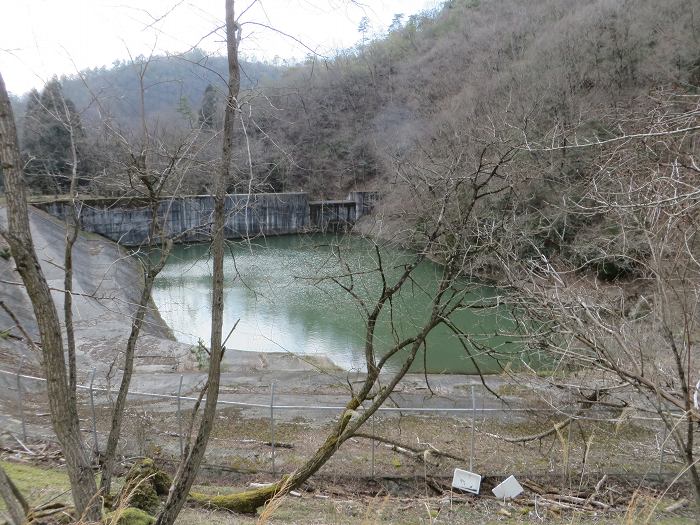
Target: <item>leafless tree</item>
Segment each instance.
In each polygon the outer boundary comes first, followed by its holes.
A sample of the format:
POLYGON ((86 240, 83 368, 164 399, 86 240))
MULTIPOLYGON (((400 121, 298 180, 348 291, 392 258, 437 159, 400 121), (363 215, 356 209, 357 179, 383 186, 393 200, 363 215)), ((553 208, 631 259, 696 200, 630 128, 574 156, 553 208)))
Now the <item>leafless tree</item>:
POLYGON ((443 159, 432 158, 421 163, 397 163, 398 182, 411 197, 393 213, 413 224, 420 223, 420 228, 412 228, 402 241, 415 249, 415 255, 402 263, 399 272, 391 270, 392 263, 385 261, 379 244, 375 244, 374 259, 377 266, 370 270, 380 284, 376 293, 364 294, 359 283, 361 277, 340 259, 341 274, 323 277, 341 287, 358 305, 366 325, 364 350, 365 374, 359 387, 351 391, 350 398, 324 442, 304 464, 269 487, 214 497, 198 494, 191 495, 192 499, 208 506, 246 513, 251 513, 274 497, 282 495, 298 487, 312 476, 328 461, 344 442, 353 437, 386 401, 411 368, 421 351, 427 351, 426 337, 438 326, 445 325, 465 342, 464 349, 469 353, 468 336, 450 320, 453 312, 465 308, 497 308, 496 301, 474 299, 473 293, 480 285, 471 280, 472 262, 492 248, 487 237, 482 242, 471 235, 478 222, 478 212, 487 198, 510 190, 508 167, 517 152, 516 147, 497 141, 486 141, 478 144, 454 144, 462 152, 457 158, 443 159), (407 333, 401 333, 391 326, 392 339, 388 342, 376 334, 378 325, 393 317, 399 296, 415 283, 413 276, 415 270, 429 258, 442 262, 442 271, 433 290, 421 290, 429 304, 428 313, 407 333), (394 362, 394 371, 386 365, 394 362))
POLYGON ((562 386, 586 404, 609 403, 644 413, 653 412, 663 421, 682 458, 700 509, 700 477, 697 453, 697 431, 700 415, 694 403, 698 370, 696 341, 700 322, 700 275, 698 226, 700 192, 697 150, 700 127, 700 99, 694 94, 661 91, 636 101, 634 108, 606 119, 608 132, 603 139, 584 130, 548 141, 547 147, 533 141, 527 148, 535 156, 576 151, 585 152, 590 168, 577 192, 564 196, 559 207, 571 223, 585 224, 572 242, 579 246, 579 257, 566 259, 536 244, 531 231, 514 227, 523 223, 514 218, 497 231, 501 269, 510 287, 509 297, 525 315, 524 327, 550 356, 556 369, 571 370, 562 386), (530 256, 523 258, 521 246, 530 246, 530 256))
MULTIPOLYGON (((128 190, 137 193, 147 202, 151 218, 147 238, 136 254, 143 268, 144 278, 140 295, 130 319, 130 331, 124 351, 121 382, 112 414, 112 420, 102 466, 101 489, 104 494, 109 494, 117 456, 117 451, 139 337, 151 302, 151 293, 155 279, 167 260, 173 241, 165 226, 169 209, 165 193, 166 189, 177 188, 188 169, 192 146, 196 140, 197 129, 179 145, 169 150, 143 117, 140 139, 129 140, 126 133, 106 120, 105 127, 126 157, 126 170, 130 175, 128 190)), ((72 307, 72 291, 73 271, 72 250, 78 236, 80 199, 77 188, 77 154, 70 114, 64 101, 65 115, 60 112, 51 115, 69 132, 73 160, 69 208, 66 214, 66 226, 64 300, 64 325, 66 330, 68 350, 68 369, 63 371, 68 379, 68 399, 59 397, 51 388, 52 371, 58 370, 55 363, 45 372, 49 381, 49 397, 64 411, 77 417, 77 404, 75 394, 77 375, 72 307)), ((89 455, 78 438, 76 447, 87 463, 78 467, 89 471, 76 490, 76 483, 72 485, 77 514, 91 520, 100 513, 101 499, 93 488, 94 480, 89 455)), ((33 294, 34 282, 29 284, 30 280, 43 281, 38 263, 30 265, 36 272, 22 275, 26 287, 35 310, 42 339, 47 338, 57 344, 61 341, 61 326, 49 326, 40 316, 56 307, 46 301, 52 298, 33 294), (47 330, 58 328, 58 333, 48 334, 47 330)), ((5 176, 7 180, 7 193, 13 203, 24 198, 21 166, 3 162, 5 176), (19 170, 16 178, 10 177, 9 167, 19 170)), ((7 105, 7 132, 2 135, 9 155, 12 151, 10 127, 13 121, 7 105)), ((9 244, 15 228, 12 219, 18 212, 9 207, 10 228, 5 235, 9 244)), ((139 78, 141 93, 145 93, 144 76, 147 63, 141 65, 139 78)), ((18 269, 29 263, 20 263, 25 254, 20 251, 15 259, 18 269)), ((54 429, 63 447, 62 430, 54 423, 54 429)), ((22 243, 30 247, 31 238, 28 229, 22 243)), ((46 346, 42 344, 44 364, 48 364, 46 346)), ((78 452, 63 449, 67 459, 78 452)), ((26 201, 19 213, 27 213, 26 201)), ((99 99, 95 96, 95 104, 102 110, 99 99)), ((18 245, 14 244, 13 257, 18 245)), ((142 115, 144 110, 142 97, 142 115)), ((54 415, 53 402, 51 408, 54 415)))
POLYGON ((179 155, 181 147, 176 150, 177 154, 158 165, 153 158, 161 145, 158 138, 150 129, 146 118, 145 97, 146 87, 144 81, 150 60, 134 64, 139 80, 141 123, 140 141, 137 146, 132 145, 124 138, 125 134, 120 132, 113 133, 128 152, 129 163, 127 169, 130 187, 139 190, 143 193, 150 210, 151 221, 145 243, 141 248, 146 254, 140 259, 144 272, 144 281, 139 301, 133 314, 130 333, 126 344, 121 382, 118 394, 113 408, 110 429, 102 464, 101 489, 104 494, 110 494, 112 477, 114 472, 117 451, 134 365, 134 359, 138 341, 147 311, 152 299, 152 291, 155 280, 167 261, 174 241, 164 227, 168 212, 161 212, 165 199, 164 189, 178 173, 178 166, 181 159, 179 155), (157 262, 153 254, 158 251, 157 262))
POLYGON ((229 79, 224 118, 223 141, 221 164, 216 182, 214 198, 215 204, 212 232, 213 236, 211 248, 213 264, 212 285, 212 313, 209 370, 205 388, 206 398, 197 435, 192 442, 188 442, 186 453, 178 468, 163 509, 159 514, 156 521, 157 525, 171 525, 175 520, 186 500, 190 489, 196 477, 205 452, 208 441, 214 422, 219 391, 220 373, 220 366, 224 351, 223 342, 223 301, 225 218, 226 185, 230 175, 236 121, 239 104, 240 75, 238 57, 238 48, 240 36, 240 28, 235 19, 234 0, 225 0, 226 35, 229 79))
POLYGON ((32 303, 40 333, 52 423, 64 454, 77 513, 92 521, 100 520, 101 514, 96 484, 89 456, 84 448, 81 436, 76 404, 71 402, 72 396, 66 366, 60 322, 48 285, 39 264, 33 244, 30 229, 25 187, 19 153, 14 119, 4 82, 0 75, 0 160, 4 174, 7 200, 8 230, 1 232, 9 246, 32 303))

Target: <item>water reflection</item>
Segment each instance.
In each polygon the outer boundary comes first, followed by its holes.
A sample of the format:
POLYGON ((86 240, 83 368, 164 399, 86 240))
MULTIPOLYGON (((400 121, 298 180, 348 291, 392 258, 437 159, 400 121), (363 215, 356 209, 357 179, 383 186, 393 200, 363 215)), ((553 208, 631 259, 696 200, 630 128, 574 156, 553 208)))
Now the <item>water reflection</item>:
MULTIPOLYGON (((236 349, 263 352, 287 351, 299 354, 324 354, 344 369, 364 369, 364 317, 357 303, 339 286, 323 277, 342 275, 351 269, 353 275, 353 291, 365 299, 376 298, 381 287, 378 276, 370 271, 376 267, 376 257, 372 244, 361 238, 313 235, 272 237, 250 244, 242 243, 232 244, 225 262, 224 333, 240 318, 239 324, 227 346, 236 349), (344 261, 342 266, 338 261, 338 248, 344 261)), ((162 315, 181 342, 209 341, 211 311, 211 263, 207 245, 176 246, 168 263, 155 283, 154 300, 162 315)), ((394 324, 399 336, 408 334, 428 316, 428 296, 435 288, 441 267, 426 261, 415 270, 413 282, 407 285, 395 302, 394 324)), ((501 309, 476 311, 462 310, 455 314, 455 322, 472 334, 473 339, 492 348, 510 348, 508 338, 497 334, 511 329, 511 322, 501 309)), ((474 367, 460 343, 448 329, 439 326, 428 338, 427 368, 429 372, 474 372, 474 367)), ((394 268, 389 273, 397 273, 412 255, 391 247, 383 247, 381 256, 385 268, 394 268)), ((388 316, 379 326, 377 333, 379 347, 388 347, 395 336, 389 329, 388 316)), ((494 371, 498 368, 493 360, 481 356, 480 369, 494 371)), ((487 297, 494 292, 480 286, 473 297, 487 297)), ((414 365, 414 370, 423 370, 422 354, 414 365)), ((346 276, 340 281, 349 284, 346 276)), ((480 353, 473 346, 471 352, 480 353)))

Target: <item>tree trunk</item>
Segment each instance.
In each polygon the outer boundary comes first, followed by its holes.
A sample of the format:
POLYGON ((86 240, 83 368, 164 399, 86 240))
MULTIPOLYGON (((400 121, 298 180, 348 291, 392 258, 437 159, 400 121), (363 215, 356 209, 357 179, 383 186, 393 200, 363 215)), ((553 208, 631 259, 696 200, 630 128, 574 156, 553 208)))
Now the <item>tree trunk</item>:
POLYGON ((204 494, 194 493, 190 495, 190 500, 208 507, 222 509, 247 514, 253 514, 262 506, 272 499, 277 494, 282 495, 298 487, 316 473, 333 455, 345 439, 344 432, 351 418, 351 414, 360 404, 358 398, 354 398, 347 404, 346 409, 332 434, 328 436, 324 443, 304 465, 298 469, 290 476, 285 476, 278 482, 268 487, 231 494, 212 497, 204 494))
POLYGON ((70 480, 74 502, 79 516, 94 521, 100 520, 100 504, 96 497, 97 488, 90 462, 85 452, 80 432, 76 403, 71 403, 71 394, 67 374, 60 323, 48 285, 41 269, 33 246, 29 223, 28 209, 13 114, 3 80, 0 74, 0 160, 5 181, 7 201, 8 231, 3 234, 7 241, 33 307, 41 337, 44 369, 47 381, 47 386, 52 425, 63 451, 70 480))
POLYGON ((72 249, 77 239, 78 229, 78 224, 75 218, 74 198, 72 203, 70 216, 66 218, 66 242, 64 254, 64 322, 66 330, 69 384, 71 395, 71 402, 76 404, 77 375, 75 345, 75 339, 72 308, 73 270, 72 249))
MULTIPOLYGON (((384 281, 382 293, 372 311, 368 310, 368 319, 365 343, 365 356, 367 371, 363 385, 347 404, 345 409, 332 432, 309 460, 291 474, 282 478, 279 482, 265 488, 213 497, 201 494, 191 494, 191 500, 207 507, 218 508, 243 513, 253 513, 277 495, 283 495, 300 486, 320 469, 333 455, 344 442, 355 434, 386 400, 409 370, 418 352, 429 333, 449 315, 441 304, 442 297, 455 275, 449 264, 445 266, 438 291, 434 297, 430 316, 414 337, 396 342, 386 355, 377 363, 375 357, 374 326, 385 304, 398 292, 408 280, 416 264, 406 266, 401 277, 391 287, 384 281), (400 369, 394 372, 390 380, 374 395, 370 406, 360 414, 357 410, 370 396, 378 381, 380 373, 389 356, 403 348, 411 348, 402 363, 400 369)), ((418 261, 422 260, 423 255, 418 255, 418 261)), ((383 272, 380 262, 379 270, 383 272)))
POLYGON ((696 522, 700 524, 700 473, 698 470, 694 452, 694 435, 696 422, 691 421, 687 421, 687 439, 684 452, 686 457, 686 462, 688 466, 689 475, 691 483, 691 490, 693 494, 698 512, 696 516, 696 522))
MULTIPOLYGON (((172 241, 167 241, 164 246, 158 263, 147 271, 142 292, 132 325, 125 352, 123 372, 119 391, 112 415, 112 420, 103 462, 102 466, 101 489, 104 495, 109 495, 111 490, 111 483, 114 470, 118 442, 121 432, 124 412, 126 405, 130 383, 133 372, 133 366, 137 340, 140 334, 144 319, 151 297, 152 290, 155 279, 165 265, 172 246, 172 241)), ((155 214, 153 220, 157 220, 155 214)))
POLYGON ((71 201, 70 212, 66 217, 66 229, 64 259, 64 322, 66 333, 67 350, 69 374, 69 386, 71 393, 71 402, 76 404, 77 377, 74 328, 73 322, 72 301, 73 279, 73 260, 72 255, 73 247, 77 239, 79 229, 78 216, 76 204, 78 176, 77 172, 78 164, 78 156, 72 117, 64 99, 62 99, 66 120, 64 124, 69 132, 72 164, 71 171, 71 179, 69 192, 71 201))
POLYGON ((308 461, 289 476, 285 476, 278 482, 268 487, 247 491, 213 497, 196 493, 190 495, 191 500, 204 506, 242 513, 255 513, 257 509, 277 495, 283 495, 299 487, 312 476, 331 458, 341 445, 355 433, 376 411, 386 400, 399 382, 407 373, 426 337, 436 324, 436 316, 434 312, 430 319, 411 346, 411 350, 404 360, 400 369, 396 372, 388 383, 374 398, 371 405, 361 416, 356 411, 368 397, 379 376, 380 369, 376 368, 369 372, 359 393, 349 401, 334 430, 308 461))
POLYGON ((229 178, 233 147, 234 129, 240 83, 237 30, 234 13, 234 0, 225 0, 227 48, 229 77, 228 94, 224 120, 222 161, 216 186, 212 247, 213 270, 212 285, 212 314, 210 356, 207 397, 198 433, 194 442, 179 467, 170 489, 166 503, 156 522, 157 525, 172 525, 185 502, 190 489, 195 479, 205 452, 207 443, 213 426, 218 398, 221 360, 223 354, 222 339, 223 317, 223 278, 224 240, 226 185, 229 178))

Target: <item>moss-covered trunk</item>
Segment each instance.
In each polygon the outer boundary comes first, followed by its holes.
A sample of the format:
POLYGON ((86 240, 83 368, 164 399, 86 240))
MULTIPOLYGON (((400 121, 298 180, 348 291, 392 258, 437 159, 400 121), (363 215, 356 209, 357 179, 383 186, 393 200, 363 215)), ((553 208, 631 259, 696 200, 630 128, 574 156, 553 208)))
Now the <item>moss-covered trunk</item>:
POLYGON ((360 401, 354 397, 348 404, 345 411, 333 432, 317 450, 313 456, 301 467, 292 474, 269 486, 241 492, 218 496, 210 496, 198 493, 190 493, 190 500, 207 507, 247 514, 254 514, 259 507, 263 506, 277 494, 284 494, 299 487, 319 470, 332 456, 345 439, 344 434, 354 412, 359 407, 360 401))
POLYGON ((383 403, 393 390, 397 383, 405 376, 413 361, 422 342, 434 325, 434 319, 431 319, 414 343, 401 368, 374 399, 370 408, 360 416, 356 411, 368 397, 379 376, 380 368, 374 367, 368 373, 361 391, 349 401, 334 430, 306 463, 289 476, 270 486, 258 489, 214 497, 195 493, 190 494, 190 500, 208 507, 243 513, 255 513, 258 508, 264 505, 277 494, 284 494, 299 487, 319 470, 333 455, 344 441, 350 438, 359 428, 383 403))

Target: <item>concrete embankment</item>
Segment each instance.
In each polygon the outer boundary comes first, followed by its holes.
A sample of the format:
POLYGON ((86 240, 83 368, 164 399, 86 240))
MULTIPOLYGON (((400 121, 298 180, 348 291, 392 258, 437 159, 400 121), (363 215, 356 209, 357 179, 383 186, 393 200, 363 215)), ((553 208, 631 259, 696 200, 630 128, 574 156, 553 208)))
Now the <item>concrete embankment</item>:
MULTIPOLYGON (((226 214, 225 234, 228 239, 345 229, 352 225, 363 215, 369 213, 378 195, 373 192, 352 192, 346 200, 309 202, 307 192, 291 193, 229 194, 225 200, 226 214)), ((149 203, 140 198, 84 198, 78 204, 81 229, 102 235, 124 246, 137 246, 148 242, 153 213, 149 203)), ((214 207, 214 197, 205 195, 163 198, 158 204, 157 213, 165 234, 178 242, 201 242, 209 240, 214 207)), ((73 205, 70 200, 58 198, 52 201, 36 202, 35 206, 63 221, 73 205)))
MULTIPOLYGON (((113 242, 96 235, 81 232, 74 246, 73 306, 78 365, 82 379, 94 368, 103 377, 114 361, 122 355, 131 327, 131 319, 140 296, 143 282, 141 267, 137 260, 113 242)), ((50 287, 59 316, 63 320, 65 225, 45 212, 30 207, 31 229, 36 251, 43 271, 50 287)), ((189 346, 176 342, 155 308, 150 307, 138 346, 136 364, 138 371, 174 371, 192 367, 189 346)), ((0 257, 1 298, 31 338, 38 342, 40 338, 31 303, 11 257, 0 257)), ((7 313, 0 309, 0 362, 4 368, 16 369, 23 362, 25 372, 39 372, 39 357, 27 344, 20 329, 7 313)), ((0 204, 0 226, 6 226, 6 209, 0 204)))
MULTIPOLYGON (((139 244, 147 238, 150 211, 144 202, 94 199, 84 201, 81 213, 81 231, 74 248, 73 306, 79 381, 86 382, 92 370, 96 370, 96 384, 118 384, 119 366, 131 327, 131 322, 143 285, 142 268, 138 259, 110 239, 129 245, 139 244)), ((271 235, 307 231, 314 228, 309 216, 309 204, 306 193, 229 196, 228 236, 240 236, 246 233, 271 235)), ((134 382, 147 381, 155 392, 170 388, 169 381, 153 381, 154 377, 185 370, 196 371, 196 365, 190 346, 176 341, 155 307, 150 306, 137 347, 134 382)), ((56 200, 41 204, 48 212, 30 206, 30 222, 36 251, 43 271, 51 288, 59 318, 63 319, 65 226, 63 219, 70 205, 69 201, 56 200)), ((206 197, 186 197, 164 201, 159 208, 165 214, 168 231, 179 234, 179 241, 194 241, 208 239, 213 199, 206 197)), ((31 339, 39 343, 40 338, 31 303, 11 258, 0 240, 0 285, 2 301, 8 306, 31 339)), ((38 353, 32 351, 17 323, 5 312, 0 309, 0 366, 4 369, 43 376, 38 353)), ((329 228, 338 217, 338 210, 353 208, 350 220, 370 211, 375 197, 359 192, 344 201, 322 202, 316 217, 316 229, 329 228)), ((238 359, 234 368, 251 373, 250 360, 261 362, 260 369, 266 375, 279 364, 279 371, 289 371, 290 363, 280 364, 278 360, 292 357, 251 354, 246 359, 238 359)), ((331 369, 331 362, 308 364, 302 359, 293 358, 304 370, 331 369)), ((13 398, 9 387, 13 377, 0 374, 0 390, 13 398)), ((6 226, 6 209, 0 203, 0 227, 6 226)), ((195 372, 187 383, 197 383, 199 375, 195 372)))

